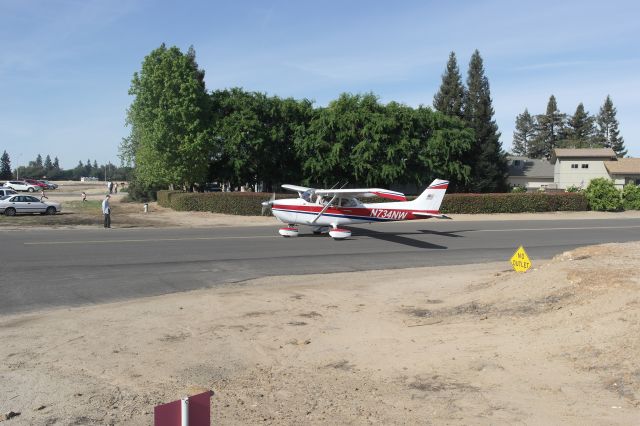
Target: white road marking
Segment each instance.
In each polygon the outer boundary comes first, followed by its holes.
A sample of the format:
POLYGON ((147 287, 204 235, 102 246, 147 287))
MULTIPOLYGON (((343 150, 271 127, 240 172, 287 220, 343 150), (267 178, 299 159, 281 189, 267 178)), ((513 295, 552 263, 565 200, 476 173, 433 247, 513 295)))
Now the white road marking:
POLYGON ((147 242, 178 241, 207 240, 243 239, 256 238, 282 238, 278 235, 271 236, 238 236, 216 237, 196 237, 174 238, 141 239, 126 239, 108 240, 60 241, 27 242, 23 245, 53 245, 76 244, 89 244, 112 243, 124 243, 147 242))
MULTIPOLYGON (((214 237, 195 237, 173 238, 139 239, 94 240, 76 241, 53 241, 31 242, 25 242, 24 245, 54 245, 77 244, 100 244, 151 242, 176 241, 214 240, 246 239, 265 238, 283 238, 278 235, 273 235, 269 236, 236 236, 214 237)), ((473 230, 465 231, 470 233, 491 232, 538 231, 584 230, 628 229, 640 228, 640 225, 634 225, 630 226, 616 226, 596 227, 592 226, 586 227, 570 227, 548 228, 524 228, 502 229, 487 229, 473 230)))

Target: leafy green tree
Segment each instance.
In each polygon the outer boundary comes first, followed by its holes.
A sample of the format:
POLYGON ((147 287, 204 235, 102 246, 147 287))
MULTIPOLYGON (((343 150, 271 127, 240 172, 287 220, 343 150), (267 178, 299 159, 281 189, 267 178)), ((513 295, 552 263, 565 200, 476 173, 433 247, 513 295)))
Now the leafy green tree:
POLYGON ((0 179, 6 179, 4 180, 10 179, 12 178, 12 174, 11 163, 9 154, 5 150, 0 158, 0 179))
POLYGON ((193 47, 185 55, 176 47, 167 48, 164 44, 145 57, 140 72, 134 73, 129 93, 134 99, 128 111, 127 123, 131 128, 131 135, 121 142, 121 155, 130 162, 134 162, 136 166, 136 178, 142 185, 183 185, 190 188, 194 182, 205 181, 214 142, 210 132, 211 112, 204 82, 204 71, 198 68, 193 47))
POLYGON ((590 208, 597 211, 620 211, 623 207, 621 193, 615 186, 612 180, 603 178, 596 178, 591 180, 585 192, 590 208))
POLYGON ((415 109, 393 102, 385 106, 379 103, 377 97, 372 94, 359 95, 343 94, 325 108, 320 108, 302 136, 296 139, 296 149, 299 153, 307 183, 330 186, 339 182, 371 186, 389 186, 395 183, 413 183, 422 184, 438 176, 465 182, 469 175, 469 168, 459 160, 470 148, 473 138, 472 132, 458 119, 422 107, 415 109))
POLYGON ((620 132, 618 128, 619 124, 616 117, 617 111, 612 102, 610 96, 608 96, 600 110, 596 120, 597 124, 597 139, 603 146, 612 148, 618 157, 624 157, 627 153, 624 143, 624 139, 620 136, 620 132))
POLYGON ((640 185, 636 185, 632 183, 629 183, 624 186, 622 194, 623 206, 625 210, 640 210, 640 185))
POLYGON ((536 135, 536 125, 534 117, 525 108, 525 111, 516 117, 515 129, 513 135, 513 143, 512 150, 515 155, 526 156, 530 156, 532 151, 532 145, 536 135))
POLYGON ((450 116, 454 116, 460 118, 464 118, 463 108, 465 92, 457 62, 455 53, 451 51, 445 72, 442 76, 442 82, 438 92, 434 97, 433 105, 436 110, 450 116))
POLYGON ((508 169, 506 156, 502 149, 499 139, 500 135, 497 125, 493 117, 494 113, 488 80, 484 72, 483 61, 478 50, 473 53, 470 61, 467 80, 467 88, 464 107, 464 115, 467 125, 474 131, 475 141, 468 160, 471 168, 471 175, 469 189, 474 192, 486 192, 507 191, 507 181, 508 169))
POLYGON ((38 167, 42 167, 43 165, 42 155, 38 154, 35 161, 35 165, 38 167))
POLYGON ((566 115, 561 113, 558 109, 555 96, 551 95, 548 102, 545 114, 537 116, 537 125, 536 134, 530 156, 533 158, 549 158, 554 150, 564 138, 566 115))
POLYGON ((53 168, 53 166, 50 155, 47 155, 44 161, 44 167, 47 171, 53 168))
POLYGON ((596 120, 585 111, 583 103, 579 103, 573 116, 571 116, 567 122, 566 133, 567 140, 563 142, 563 146, 574 148, 590 148, 595 147, 594 140, 595 132, 594 121, 596 120))
POLYGON ((279 183, 301 180, 300 165, 296 158, 294 140, 299 131, 308 123, 313 112, 311 102, 306 100, 283 99, 256 92, 247 92, 237 88, 213 92, 211 96, 214 111, 216 115, 213 133, 220 149, 213 157, 210 169, 210 178, 218 177, 237 186, 249 183, 263 183, 266 190, 271 190, 279 183))

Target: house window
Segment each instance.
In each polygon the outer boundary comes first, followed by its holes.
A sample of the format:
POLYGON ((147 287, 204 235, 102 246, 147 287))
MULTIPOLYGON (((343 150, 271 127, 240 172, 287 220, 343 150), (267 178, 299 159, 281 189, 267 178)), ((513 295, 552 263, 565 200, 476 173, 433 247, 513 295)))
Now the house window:
POLYGON ((583 164, 581 165, 582 169, 587 169, 589 166, 589 164, 583 164))
POLYGON ((513 166, 519 166, 520 164, 520 160, 514 160, 513 164, 515 165, 513 166))
POLYGON ((578 168, 578 164, 574 163, 575 164, 571 164, 571 168, 573 169, 577 169, 578 168))

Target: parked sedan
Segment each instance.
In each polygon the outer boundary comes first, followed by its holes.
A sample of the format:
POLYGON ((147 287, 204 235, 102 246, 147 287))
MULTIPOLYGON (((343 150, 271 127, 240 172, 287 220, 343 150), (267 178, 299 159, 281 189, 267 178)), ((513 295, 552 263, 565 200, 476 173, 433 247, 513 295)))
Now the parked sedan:
POLYGON ((14 190, 10 188, 2 187, 0 187, 0 197, 17 194, 18 193, 14 190))
POLYGON ((26 195, 11 195, 9 196, 0 197, 0 214, 3 213, 7 216, 13 216, 17 214, 31 214, 36 213, 52 215, 61 211, 61 207, 60 203, 44 201, 44 202, 35 197, 26 195))
POLYGON ((58 185, 54 183, 47 180, 40 180, 38 181, 42 183, 47 186, 46 187, 47 189, 54 190, 58 188, 58 185))
POLYGON ((45 184, 38 180, 34 179, 26 178, 28 179, 24 179, 24 181, 30 184, 38 187, 42 189, 48 189, 48 185, 45 184))
POLYGON ((33 192, 40 191, 41 187, 34 185, 28 183, 24 181, 7 181, 4 185, 4 187, 10 188, 16 191, 24 191, 33 192))

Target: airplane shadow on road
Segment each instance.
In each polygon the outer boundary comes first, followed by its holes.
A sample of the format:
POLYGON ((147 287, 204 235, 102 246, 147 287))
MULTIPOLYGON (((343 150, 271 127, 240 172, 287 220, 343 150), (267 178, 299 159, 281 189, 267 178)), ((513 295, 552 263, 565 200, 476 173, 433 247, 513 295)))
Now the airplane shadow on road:
POLYGON ((461 233, 473 231, 474 230, 468 229, 464 229, 462 230, 458 230, 445 232, 430 230, 418 230, 417 232, 425 234, 432 234, 440 236, 459 238, 463 238, 466 236, 462 235, 458 235, 458 233, 461 233))
POLYGON ((412 247, 423 249, 440 250, 446 250, 448 247, 419 240, 403 236, 406 235, 422 235, 424 232, 400 232, 396 233, 392 232, 382 232, 369 229, 365 230, 361 229, 350 229, 352 232, 352 238, 356 238, 362 236, 368 237, 412 247))

